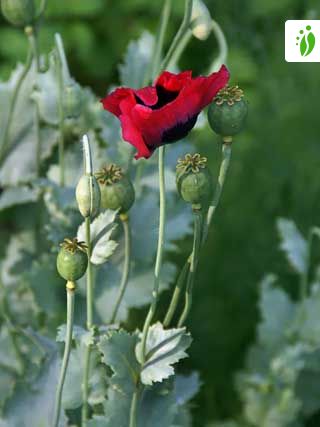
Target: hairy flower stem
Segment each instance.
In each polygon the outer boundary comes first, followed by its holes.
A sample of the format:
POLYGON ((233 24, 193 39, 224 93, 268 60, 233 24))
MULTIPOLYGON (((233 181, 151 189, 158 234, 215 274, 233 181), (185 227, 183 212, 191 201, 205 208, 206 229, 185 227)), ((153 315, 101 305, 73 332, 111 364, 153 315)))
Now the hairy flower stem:
POLYGON ((115 322, 117 315, 119 309, 127 287, 129 274, 130 270, 131 250, 131 234, 130 227, 129 218, 127 214, 120 214, 120 218, 124 232, 125 246, 124 264, 123 269, 122 276, 120 284, 118 296, 116 302, 110 321, 111 324, 115 322))
MULTIPOLYGON (((92 250, 91 239, 91 220, 90 216, 85 218, 86 236, 86 240, 88 259, 88 266, 86 276, 87 286, 86 291, 87 313, 87 329, 90 331, 93 326, 93 282, 92 271, 91 254, 92 250)), ((87 425, 89 409, 88 405, 89 391, 89 380, 91 345, 87 345, 85 352, 85 361, 83 374, 82 389, 83 400, 82 413, 82 427, 86 427, 87 425)))
POLYGON ((165 150, 165 146, 159 147, 159 158, 158 162, 159 174, 160 206, 159 226, 158 243, 157 252, 154 275, 155 275, 154 281, 154 285, 152 295, 152 300, 150 308, 146 318, 142 334, 141 356, 142 364, 144 363, 145 359, 146 347, 146 343, 149 329, 153 318, 155 314, 158 299, 159 291, 160 279, 163 255, 165 232, 166 207, 165 188, 165 172, 164 168, 165 150))
POLYGON ((170 65, 171 61, 172 58, 176 50, 179 46, 179 45, 184 38, 185 33, 187 33, 189 29, 190 24, 192 15, 193 0, 185 0, 185 4, 184 15, 183 20, 179 29, 166 55, 161 65, 161 69, 165 69, 170 65))
POLYGON ((192 301, 192 294, 195 278, 196 271, 198 262, 201 245, 202 233, 202 219, 203 215, 201 209, 193 209, 194 223, 194 232, 193 249, 191 257, 190 269, 186 288, 184 309, 178 322, 178 327, 182 327, 184 324, 188 316, 191 309, 192 301))
POLYGON ((75 282, 68 282, 66 287, 67 291, 67 322, 66 329, 65 346, 60 375, 56 393, 54 416, 53 427, 58 427, 61 409, 62 393, 68 365, 71 350, 73 329, 74 310, 75 296, 75 282))
POLYGON ((140 390, 139 389, 139 385, 137 385, 135 389, 133 394, 131 403, 130 412, 129 427, 137 427, 137 410, 139 399, 140 390))

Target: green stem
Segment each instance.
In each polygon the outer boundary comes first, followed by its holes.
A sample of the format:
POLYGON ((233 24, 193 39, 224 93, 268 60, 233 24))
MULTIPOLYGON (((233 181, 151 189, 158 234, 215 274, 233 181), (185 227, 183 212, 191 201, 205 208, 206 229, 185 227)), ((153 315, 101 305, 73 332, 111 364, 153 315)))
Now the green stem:
POLYGON ((148 334, 150 326, 156 310, 159 293, 160 278, 163 256, 165 232, 166 207, 165 188, 165 172, 164 168, 165 150, 165 146, 159 147, 159 158, 158 162, 159 174, 160 208, 158 242, 154 276, 154 284, 152 294, 152 301, 145 322, 142 334, 141 349, 141 359, 143 364, 145 360, 146 344, 148 334))
POLYGON ((62 188, 65 184, 65 171, 64 148, 64 121, 65 117, 63 104, 64 88, 64 82, 70 80, 70 75, 61 37, 58 33, 55 36, 55 40, 57 55, 57 65, 58 63, 57 72, 59 93, 58 100, 59 127, 59 158, 60 180, 60 185, 62 188))
POLYGON ((170 66, 172 58, 176 50, 183 39, 186 32, 188 32, 191 20, 192 14, 192 12, 193 0, 185 0, 185 4, 184 15, 183 20, 179 29, 166 55, 161 65, 161 69, 165 69, 169 66, 170 66))
POLYGON ((116 302, 111 318, 110 323, 112 324, 115 322, 117 315, 119 309, 127 287, 129 274, 130 270, 131 250, 131 237, 129 220, 127 215, 120 215, 120 219, 123 227, 125 242, 125 253, 123 270, 119 290, 118 296, 116 302))
POLYGON ((191 259, 190 269, 188 279, 185 296, 185 303, 183 311, 180 318, 178 322, 178 327, 182 327, 185 323, 190 311, 192 303, 192 294, 195 278, 201 244, 202 230, 202 211, 198 209, 193 209, 194 221, 194 232, 193 249, 191 259))
POLYGON ((228 53, 228 46, 226 38, 219 24, 214 20, 212 20, 212 31, 214 34, 218 44, 219 53, 218 57, 214 60, 209 68, 209 74, 217 71, 220 69, 221 65, 225 63, 227 59, 228 53))
POLYGON ((311 256, 312 242, 314 234, 314 230, 313 228, 309 231, 308 235, 307 246, 306 267, 301 277, 300 288, 300 300, 303 305, 308 296, 308 282, 309 272, 311 260, 311 256))
MULTIPOLYGON (((93 326, 93 284, 92 269, 91 256, 92 252, 91 235, 91 218, 86 216, 85 220, 86 236, 86 241, 88 257, 88 265, 86 277, 87 283, 86 293, 87 309, 87 329, 91 330, 93 326)), ((88 404, 89 392, 90 359, 91 351, 91 346, 87 345, 85 352, 85 361, 83 374, 82 389, 83 398, 82 415, 82 427, 86 427, 87 425, 89 410, 88 404)))
POLYGON ((87 329, 90 330, 93 325, 93 281, 91 257, 92 252, 91 235, 91 218, 86 216, 85 221, 86 237, 86 241, 88 257, 88 265, 86 277, 87 283, 87 329))
POLYGON ((181 56, 192 38, 192 32, 189 28, 184 34, 180 41, 180 42, 172 56, 171 60, 170 61, 170 66, 178 64, 179 61, 181 56))
POLYGON ((53 427, 58 427, 61 409, 61 404, 63 387, 67 371, 68 364, 71 350, 73 329, 74 307, 75 294, 75 290, 67 288, 67 324, 66 331, 65 346, 62 364, 60 374, 59 380, 56 392, 55 408, 54 415, 53 427))
POLYGON ((232 142, 223 142, 222 147, 222 159, 219 172, 218 179, 213 199, 209 207, 203 234, 203 244, 206 240, 208 235, 208 231, 214 215, 220 200, 222 192, 226 178, 230 163, 232 150, 231 145, 232 147, 232 142))
POLYGON ((188 260, 184 265, 178 277, 178 278, 174 291, 171 301, 171 302, 164 320, 163 324, 165 328, 169 326, 171 322, 177 307, 185 282, 186 277, 189 272, 190 265, 189 258, 188 260))
POLYGON ((47 4, 47 0, 41 0, 40 6, 35 19, 37 20, 44 14, 47 4))
POLYGON ((91 350, 91 346, 87 345, 85 350, 84 363, 83 379, 82 388, 83 399, 82 414, 82 424, 81 422, 82 427, 86 427, 89 415, 89 408, 88 404, 89 394, 89 382, 90 364, 91 350))
MULTIPOLYGON (((164 0, 159 29, 157 37, 157 42, 156 46, 151 63, 152 65, 151 77, 154 79, 159 71, 164 41, 165 36, 171 12, 172 0, 164 0)), ((146 84, 149 80, 149 76, 146 77, 146 84)))
POLYGON ((130 414, 129 427, 137 427, 137 410, 139 398, 139 388, 137 385, 133 394, 132 401, 131 400, 130 414))
POLYGON ((33 52, 30 46, 28 53, 26 63, 22 72, 19 77, 15 86, 9 107, 8 119, 4 129, 3 138, 0 150, 0 161, 2 162, 5 154, 8 147, 9 141, 9 136, 13 120, 15 107, 18 99, 21 87, 26 77, 30 70, 32 65, 33 52))

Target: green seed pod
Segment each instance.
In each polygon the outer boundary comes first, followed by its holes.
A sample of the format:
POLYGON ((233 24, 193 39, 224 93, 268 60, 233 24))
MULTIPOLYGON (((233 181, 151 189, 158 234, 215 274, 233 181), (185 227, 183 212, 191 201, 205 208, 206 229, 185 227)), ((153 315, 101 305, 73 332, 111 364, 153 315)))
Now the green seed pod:
POLYGON ((206 165, 207 161, 206 157, 201 157, 200 154, 187 154, 184 159, 178 159, 176 179, 178 192, 185 201, 194 205, 199 205, 199 206, 208 204, 210 198, 211 198, 213 190, 212 181, 212 177, 210 172, 206 165))
POLYGON ((243 129, 248 111, 248 107, 247 103, 243 98, 243 91, 237 86, 231 87, 227 86, 218 93, 209 108, 208 113, 208 120, 211 127, 216 133, 224 137, 230 137, 235 135, 243 129))
POLYGON ((75 238, 73 239, 64 239, 64 242, 60 244, 61 248, 57 257, 57 269, 61 277, 68 281, 72 281, 73 282, 79 279, 85 274, 87 267, 88 263, 87 248, 84 242, 80 242, 75 238))
POLYGON ((95 177, 91 175, 83 175, 80 179, 76 188, 76 198, 78 206, 80 212, 83 217, 94 217, 99 212, 100 206, 100 202, 101 198, 100 189, 97 181, 95 177))
POLYGON ((63 97, 63 105, 64 113, 66 118, 76 118, 80 116, 82 108, 82 91, 80 86, 76 83, 71 83, 65 87, 63 97))
POLYGON ((101 194, 101 205, 103 209, 119 210, 121 214, 129 211, 135 200, 135 193, 133 185, 129 179, 123 172, 121 168, 113 164, 105 167, 100 170, 96 175, 100 188, 101 194))
POLYGON ((34 2, 33 0, 1 0, 1 7, 3 15, 6 19, 9 22, 13 25, 19 27, 25 27, 32 24, 36 14, 34 2))

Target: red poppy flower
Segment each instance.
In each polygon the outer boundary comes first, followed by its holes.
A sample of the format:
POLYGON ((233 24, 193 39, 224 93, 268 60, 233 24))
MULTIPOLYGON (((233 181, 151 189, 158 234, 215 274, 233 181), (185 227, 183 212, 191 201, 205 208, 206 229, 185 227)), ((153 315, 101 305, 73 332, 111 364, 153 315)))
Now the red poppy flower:
POLYGON ((194 126, 198 116, 202 109, 211 103, 217 92, 227 84, 229 77, 229 73, 226 67, 222 66, 220 70, 207 77, 203 76, 192 78, 192 71, 187 71, 177 74, 165 71, 159 76, 154 85, 137 90, 129 88, 118 88, 101 101, 104 108, 119 118, 121 123, 123 139, 133 145, 137 150, 136 158, 149 158, 155 149, 162 145, 174 142, 186 136, 194 126))

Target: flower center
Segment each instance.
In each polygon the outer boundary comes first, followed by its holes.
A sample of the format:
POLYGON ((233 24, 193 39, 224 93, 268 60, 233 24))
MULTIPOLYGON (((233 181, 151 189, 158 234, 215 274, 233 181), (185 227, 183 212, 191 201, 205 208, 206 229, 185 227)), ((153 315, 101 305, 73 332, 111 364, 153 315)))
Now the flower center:
POLYGON ((123 173, 122 168, 115 165, 115 164, 111 164, 109 165, 104 167, 99 171, 95 174, 96 177, 99 183, 106 185, 111 185, 119 181, 123 177, 123 173))
POLYGON ((155 105, 151 106, 146 105, 136 94, 135 96, 136 102, 141 105, 147 106, 153 110, 156 110, 161 108, 167 104, 171 102, 177 98, 180 92, 178 91, 170 91, 161 86, 157 85, 156 88, 157 95, 158 99, 157 103, 155 105))
POLYGON ((243 98, 244 94, 242 88, 241 90, 238 86, 226 86, 218 92, 218 93, 214 99, 214 102, 218 105, 222 105, 225 101, 228 105, 232 106, 235 102, 238 102, 243 98))
POLYGON ((79 250, 83 252, 86 252, 87 250, 87 246, 85 243, 85 242, 80 241, 79 242, 77 238, 69 239, 70 238, 65 238, 63 242, 59 245, 62 247, 72 253, 74 253, 79 250))
POLYGON ((198 173, 200 170, 205 168, 207 164, 207 158, 205 157, 201 157, 199 153, 197 153, 193 155, 191 154, 186 154, 184 158, 182 158, 178 159, 178 162, 176 167, 178 171, 185 172, 189 172, 198 173))
POLYGON ((187 136, 187 135, 195 125, 197 120, 198 114, 192 116, 185 122, 179 122, 174 126, 171 128, 164 131, 161 138, 163 143, 171 143, 182 139, 187 136))

